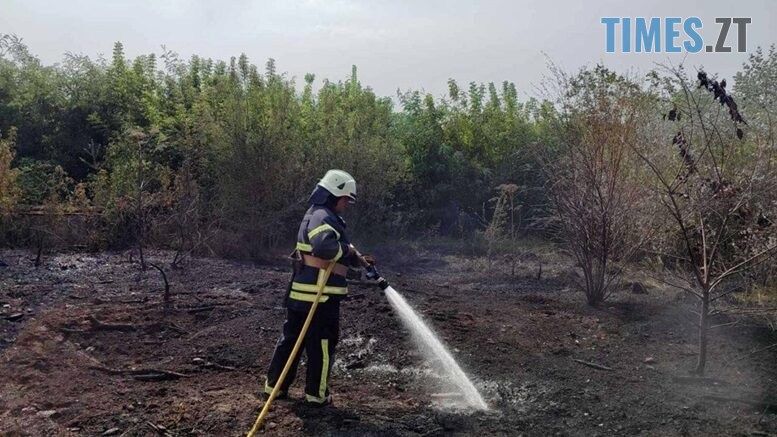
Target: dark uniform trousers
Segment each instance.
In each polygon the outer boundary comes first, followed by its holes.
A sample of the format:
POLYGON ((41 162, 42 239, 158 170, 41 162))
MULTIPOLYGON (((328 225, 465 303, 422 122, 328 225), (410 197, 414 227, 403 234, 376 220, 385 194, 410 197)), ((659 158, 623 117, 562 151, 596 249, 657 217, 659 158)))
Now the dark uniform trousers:
MULTIPOLYGON (((339 302, 329 302, 320 304, 312 320, 303 343, 280 389, 281 392, 286 392, 295 379, 303 347, 307 357, 307 367, 305 392, 307 402, 324 403, 329 394, 328 381, 335 355, 335 351, 339 335, 339 302)), ((287 308, 287 317, 284 323, 282 337, 278 342, 268 371, 265 392, 271 393, 280 376, 301 331, 308 312, 303 310, 287 308)))

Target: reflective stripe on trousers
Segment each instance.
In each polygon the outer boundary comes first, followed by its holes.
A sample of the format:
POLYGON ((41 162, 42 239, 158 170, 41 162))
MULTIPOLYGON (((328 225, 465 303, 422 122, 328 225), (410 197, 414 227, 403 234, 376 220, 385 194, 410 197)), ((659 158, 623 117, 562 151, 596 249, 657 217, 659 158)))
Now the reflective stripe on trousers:
MULTIPOLYGON (((335 313, 327 315, 319 313, 315 314, 312 322, 303 344, 307 359, 307 369, 305 389, 306 399, 310 402, 324 403, 329 394, 328 385, 329 385, 331 368, 335 358, 335 353, 339 335, 339 310, 335 313)), ((287 361, 307 316, 307 312, 288 309, 283 329, 283 335, 277 344, 267 375, 265 390, 271 390, 276 385, 281 372, 287 361)), ((301 351, 295 358, 286 379, 280 387, 280 392, 288 392, 289 387, 295 379, 298 365, 301 355, 301 351)))

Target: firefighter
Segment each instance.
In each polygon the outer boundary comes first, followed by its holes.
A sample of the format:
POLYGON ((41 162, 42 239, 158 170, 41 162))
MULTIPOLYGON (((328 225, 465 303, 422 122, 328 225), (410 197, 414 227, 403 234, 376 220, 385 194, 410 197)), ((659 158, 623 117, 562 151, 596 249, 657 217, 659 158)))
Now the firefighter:
MULTIPOLYGON (((318 280, 332 261, 336 263, 327 282, 303 344, 307 357, 307 369, 305 391, 305 400, 309 405, 322 406, 332 403, 328 382, 339 334, 340 301, 347 295, 346 275, 349 267, 365 267, 374 261, 368 256, 363 256, 350 242, 346 233, 346 225, 341 216, 356 199, 356 183, 351 175, 341 170, 329 170, 315 187, 309 199, 310 206, 303 218, 298 231, 296 249, 293 255, 296 264, 286 298, 287 316, 283 326, 282 336, 277 343, 268 371, 264 390, 267 397, 272 392, 291 353, 312 304, 316 297, 318 280)), ((287 398, 289 385, 294 381, 302 350, 293 360, 292 366, 279 391, 278 398, 287 398)))

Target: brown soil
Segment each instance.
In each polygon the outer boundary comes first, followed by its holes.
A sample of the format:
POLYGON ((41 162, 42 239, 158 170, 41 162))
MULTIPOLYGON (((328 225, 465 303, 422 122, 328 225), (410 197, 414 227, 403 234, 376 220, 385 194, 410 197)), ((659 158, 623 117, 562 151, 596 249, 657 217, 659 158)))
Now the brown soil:
MULTIPOLYGON (((479 388, 492 410, 474 413, 447 408, 436 379, 376 287, 355 284, 343 309, 340 344, 331 385, 336 400, 333 408, 312 409, 303 405, 299 378, 289 400, 275 403, 265 433, 275 435, 762 435, 777 434, 777 407, 767 405, 777 397, 777 347, 753 353, 777 342, 777 335, 758 324, 741 323, 715 330, 707 381, 685 380, 695 361, 695 335, 689 311, 694 303, 677 292, 646 283, 647 294, 619 293, 599 309, 590 307, 568 285, 569 265, 550 251, 519 255, 512 275, 512 260, 494 262, 448 253, 441 248, 394 248, 381 253, 386 277, 429 320, 479 388), (591 368, 574 359, 611 367, 612 371, 591 368), (538 262, 544 263, 542 279, 536 279, 538 262), (751 404, 719 398, 747 399, 751 404)), ((261 265, 203 258, 191 259, 184 268, 167 269, 175 304, 167 317, 162 311, 160 275, 153 268, 144 273, 122 253, 49 255, 37 269, 28 251, 0 251, 0 319, 0 435, 245 435, 258 413, 264 374, 284 316, 281 300, 289 274, 281 260, 261 265)), ((172 258, 169 252, 152 252, 151 259, 161 264, 172 258)))

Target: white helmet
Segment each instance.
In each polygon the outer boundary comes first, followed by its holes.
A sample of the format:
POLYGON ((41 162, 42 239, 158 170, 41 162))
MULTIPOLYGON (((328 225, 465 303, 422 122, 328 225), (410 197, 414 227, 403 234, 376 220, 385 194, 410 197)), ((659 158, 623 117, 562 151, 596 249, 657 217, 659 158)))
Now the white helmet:
POLYGON ((353 177, 348 173, 342 170, 333 169, 328 171, 318 183, 318 185, 324 188, 336 197, 348 196, 354 203, 356 199, 356 183, 353 177))

